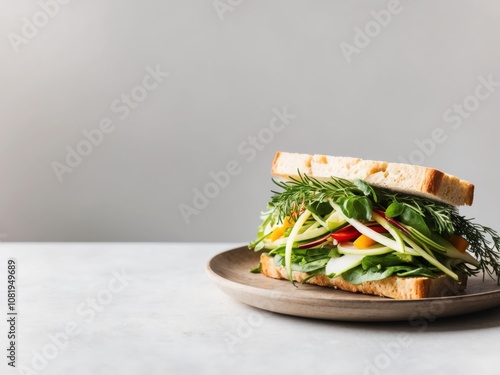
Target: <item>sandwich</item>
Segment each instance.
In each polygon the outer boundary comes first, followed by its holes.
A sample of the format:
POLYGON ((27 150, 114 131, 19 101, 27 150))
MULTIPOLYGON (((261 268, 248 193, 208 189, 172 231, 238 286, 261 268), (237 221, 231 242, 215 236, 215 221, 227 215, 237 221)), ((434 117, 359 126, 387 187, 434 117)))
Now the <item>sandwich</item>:
POLYGON ((458 206, 473 205, 474 185, 455 176, 428 167, 347 157, 277 152, 272 165, 273 182, 280 188, 272 196, 265 211, 261 213, 261 223, 255 240, 248 245, 250 249, 261 252, 259 265, 250 271, 272 278, 335 288, 342 290, 397 299, 415 299, 462 294, 467 286, 467 279, 480 273, 500 280, 500 237, 493 229, 480 225, 459 214, 458 206))

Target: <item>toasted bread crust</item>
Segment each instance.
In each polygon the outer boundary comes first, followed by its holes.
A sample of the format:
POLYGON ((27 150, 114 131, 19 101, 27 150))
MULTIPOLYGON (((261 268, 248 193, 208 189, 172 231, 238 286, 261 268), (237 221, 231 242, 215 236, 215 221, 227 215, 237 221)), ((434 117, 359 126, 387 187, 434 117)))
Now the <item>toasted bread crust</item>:
POLYGON ((440 201, 454 206, 467 205, 473 205, 474 185, 451 175, 432 168, 400 163, 391 163, 347 157, 339 157, 324 155, 314 155, 280 152, 276 152, 271 171, 273 175, 286 179, 299 177, 297 172, 319 179, 325 179, 334 176, 350 180, 357 179, 362 179, 373 185, 402 193, 416 195, 440 201))
MULTIPOLYGON (((356 285, 347 282, 341 277, 330 278, 325 275, 315 275, 307 280, 306 283, 320 286, 329 287, 351 292, 357 292, 365 294, 375 295, 397 299, 419 299, 423 298, 447 296, 460 294, 465 289, 467 280, 465 276, 460 284, 456 282, 447 276, 443 275, 433 279, 426 277, 401 277, 393 276, 377 281, 366 282, 356 285)), ((261 273, 268 277, 278 279, 288 279, 286 271, 283 266, 276 266, 273 258, 262 252, 260 259, 261 263, 261 273)), ((303 282, 309 275, 303 272, 292 271, 292 276, 293 280, 299 282, 303 282)))

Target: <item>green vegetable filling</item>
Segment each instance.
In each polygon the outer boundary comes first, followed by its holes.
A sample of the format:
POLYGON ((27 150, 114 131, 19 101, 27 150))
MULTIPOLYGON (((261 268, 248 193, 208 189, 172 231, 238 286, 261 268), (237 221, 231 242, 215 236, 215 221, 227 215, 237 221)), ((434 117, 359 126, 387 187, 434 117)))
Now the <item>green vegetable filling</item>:
MULTIPOLYGON (((421 276, 434 278, 444 273, 458 281, 460 275, 475 275, 482 271, 500 281, 500 238, 494 230, 475 223, 458 214, 456 207, 429 199, 397 193, 372 186, 362 180, 350 181, 339 178, 332 178, 322 181, 300 174, 298 179, 287 181, 274 181, 282 190, 274 193, 268 205, 268 210, 263 213, 256 240, 248 245, 256 251, 264 249, 273 257, 276 265, 285 267, 290 278, 292 270, 308 273, 311 277, 317 274, 325 274, 330 277, 342 276, 346 281, 355 284, 383 279, 390 276, 408 277, 421 276), (359 260, 352 263, 351 269, 348 261, 340 267, 335 264, 342 255, 337 247, 339 235, 343 231, 343 236, 359 232, 386 246, 384 251, 371 250, 372 255, 363 255, 363 248, 358 250, 349 242, 349 253, 359 260), (450 235, 459 235, 468 241, 470 254, 456 249, 450 242, 450 235), (385 233, 369 228, 373 225, 378 225, 385 233), (284 227, 285 220, 291 220, 295 225, 284 227), (328 270, 340 270, 341 274, 328 274, 328 270), (273 237, 273 233, 281 227, 279 235, 273 237)), ((261 272, 258 266, 251 272, 261 272)))

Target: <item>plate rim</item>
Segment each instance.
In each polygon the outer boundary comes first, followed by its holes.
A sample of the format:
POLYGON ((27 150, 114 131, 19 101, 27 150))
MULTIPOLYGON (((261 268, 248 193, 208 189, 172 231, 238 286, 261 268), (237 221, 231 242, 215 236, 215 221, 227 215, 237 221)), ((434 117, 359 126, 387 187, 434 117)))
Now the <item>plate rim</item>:
MULTIPOLYGON (((447 314, 436 314, 440 317, 459 315, 485 310, 500 305, 500 285, 499 289, 483 291, 469 294, 464 294, 452 296, 434 297, 419 299, 394 299, 377 296, 372 296, 364 294, 352 293, 343 291, 339 294, 333 294, 340 291, 332 289, 332 298, 326 299, 323 294, 318 297, 317 295, 300 294, 300 300, 332 303, 332 301, 342 304, 371 305, 396 305, 408 307, 411 306, 430 306, 435 302, 456 303, 465 300, 469 302, 473 302, 478 300, 482 301, 488 299, 488 297, 498 297, 498 300, 489 307, 474 309, 474 305, 469 311, 447 314), (357 300, 356 295, 364 297, 357 300), (350 293, 344 296, 343 293, 350 293), (374 297, 368 299, 365 297, 374 297)), ((249 257, 253 256, 251 250, 245 245, 224 250, 214 255, 206 262, 205 269, 211 279, 221 290, 235 299, 245 304, 265 310, 281 313, 288 315, 330 320, 359 321, 395 321, 408 320, 408 317, 382 319, 366 318, 347 319, 344 317, 335 317, 334 314, 330 317, 316 317, 314 313, 310 314, 296 314, 279 311, 283 309, 272 310, 253 304, 243 301, 245 300, 233 292, 235 289, 244 288, 246 294, 263 296, 267 296, 270 290, 254 285, 233 280, 218 273, 214 268, 214 263, 232 253, 240 251, 248 251, 249 257)), ((274 296, 292 301, 297 302, 297 298, 291 295, 291 291, 273 290, 274 296)), ((325 287, 307 284, 307 287, 320 288, 324 289, 325 287)), ((485 279, 489 276, 485 275, 483 276, 475 276, 475 278, 485 279)), ((244 272, 249 272, 247 268, 244 272)))

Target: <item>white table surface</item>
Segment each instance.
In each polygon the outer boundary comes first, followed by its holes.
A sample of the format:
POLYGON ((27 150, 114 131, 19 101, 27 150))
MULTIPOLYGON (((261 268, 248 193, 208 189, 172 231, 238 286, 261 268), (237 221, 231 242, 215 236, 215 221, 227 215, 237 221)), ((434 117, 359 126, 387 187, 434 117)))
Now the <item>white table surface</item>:
MULTIPOLYGON (((3 354, 0 365, 0 374, 122 374, 313 374, 500 374, 500 307, 470 315, 445 319, 412 326, 408 322, 390 323, 355 323, 313 320, 269 313, 241 304, 222 293, 208 278, 204 267, 211 256, 242 244, 211 244, 99 243, 75 244, 33 243, 23 244, 1 243, 0 272, 0 311, 7 310, 6 283, 7 259, 14 256, 18 263, 18 318, 17 369, 10 369, 3 354), (64 336, 67 328, 72 336, 64 336)), ((6 311, 0 325, 0 346, 4 352, 7 346, 6 311)))

